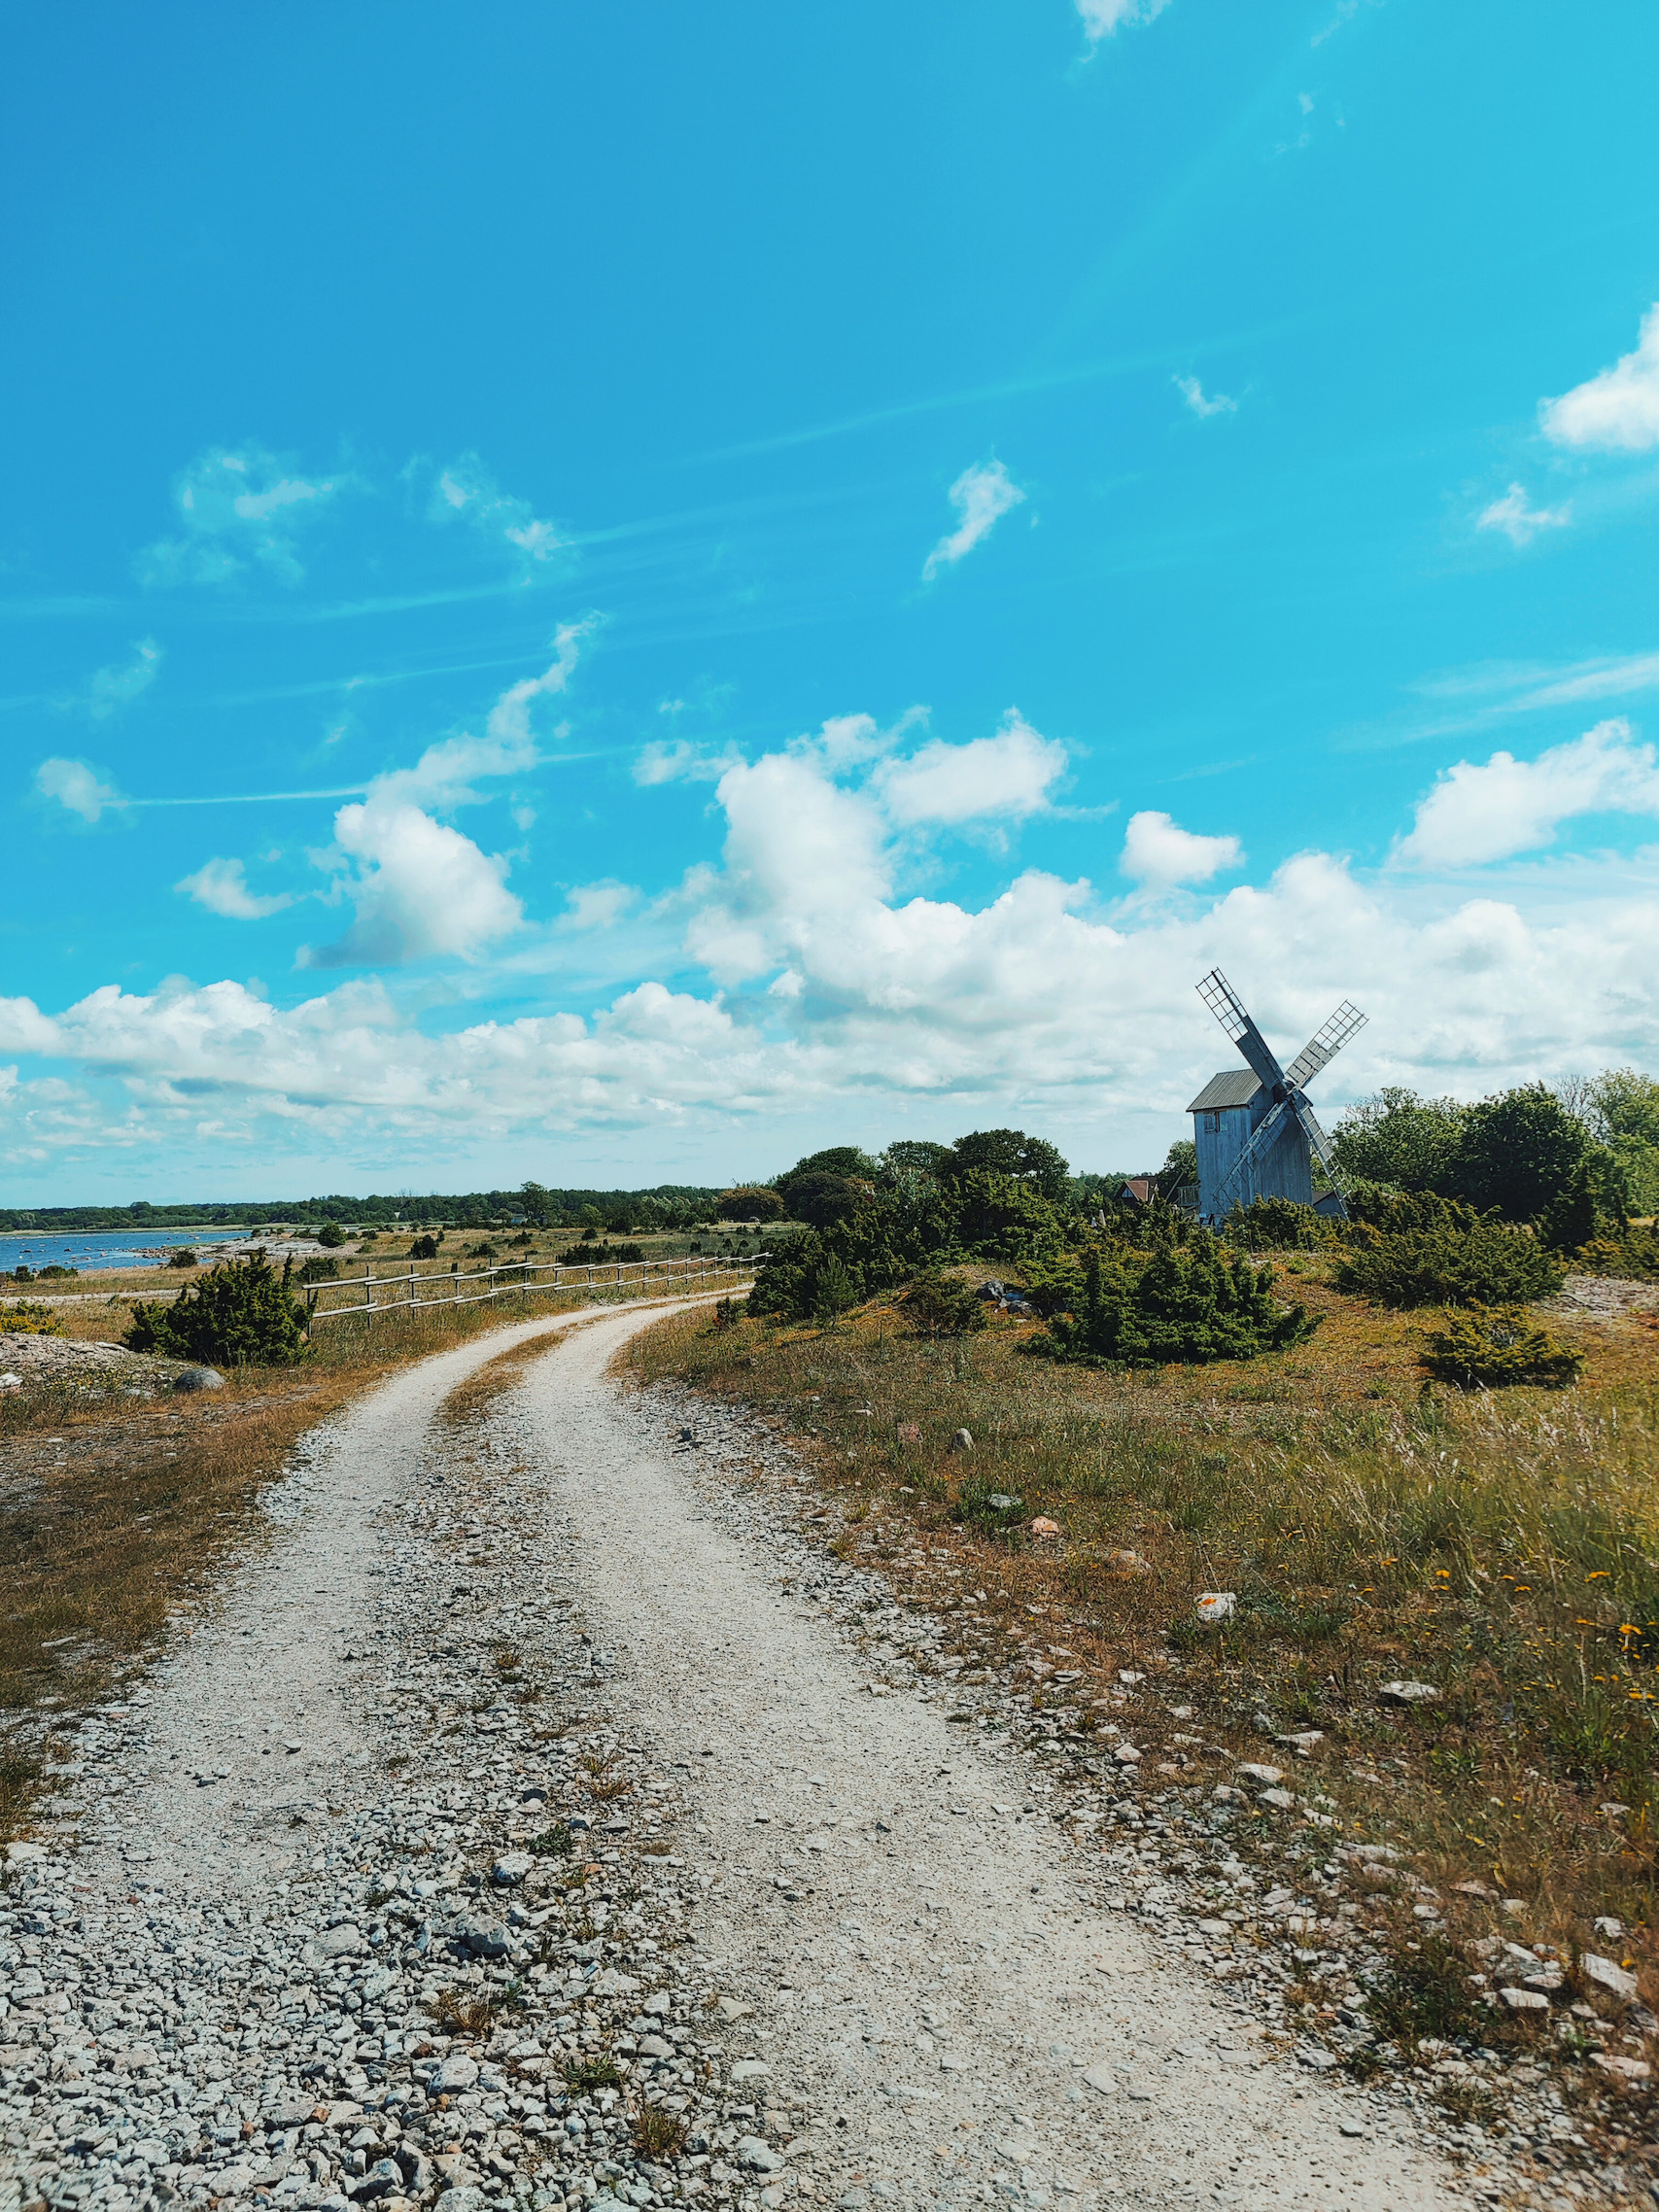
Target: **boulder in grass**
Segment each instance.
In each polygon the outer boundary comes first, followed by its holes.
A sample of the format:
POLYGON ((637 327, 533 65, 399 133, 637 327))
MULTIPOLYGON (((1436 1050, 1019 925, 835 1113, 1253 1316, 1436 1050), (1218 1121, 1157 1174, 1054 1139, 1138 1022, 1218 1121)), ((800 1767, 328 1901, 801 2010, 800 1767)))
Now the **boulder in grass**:
POLYGON ((1232 1616, 1237 1607, 1237 1594, 1233 1592, 1204 1592, 1195 1599, 1194 1610, 1200 1622, 1209 1625, 1218 1625, 1232 1616))
POLYGON ((1441 1694, 1437 1687, 1424 1682, 1406 1679, 1382 1684, 1377 1693, 1380 1701, 1391 1706, 1403 1707, 1437 1701, 1441 1694))
POLYGON ((1630 2002, 1636 1998, 1639 1987, 1637 1977, 1610 1959, 1597 1954, 1583 1953, 1579 1960, 1580 1971, 1586 1980, 1621 2001, 1630 2002))

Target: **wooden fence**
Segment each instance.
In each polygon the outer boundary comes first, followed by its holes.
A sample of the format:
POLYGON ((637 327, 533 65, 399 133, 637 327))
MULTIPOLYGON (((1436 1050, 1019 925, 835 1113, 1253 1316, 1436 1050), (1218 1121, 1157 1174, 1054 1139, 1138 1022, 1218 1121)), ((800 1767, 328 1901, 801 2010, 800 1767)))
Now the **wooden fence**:
POLYGON ((337 1319, 462 1305, 514 1296, 584 1289, 641 1298, 711 1288, 725 1278, 751 1278, 757 1267, 755 1259, 695 1257, 682 1260, 594 1263, 551 1262, 498 1262, 469 1272, 419 1273, 412 1261, 405 1271, 376 1274, 368 1262, 362 1277, 335 1278, 310 1286, 307 1292, 308 1327, 337 1319), (463 1285, 486 1283, 489 1287, 465 1293, 463 1285), (343 1302, 326 1304, 321 1301, 332 1294, 343 1302), (418 1295, 441 1289, 441 1296, 418 1295))

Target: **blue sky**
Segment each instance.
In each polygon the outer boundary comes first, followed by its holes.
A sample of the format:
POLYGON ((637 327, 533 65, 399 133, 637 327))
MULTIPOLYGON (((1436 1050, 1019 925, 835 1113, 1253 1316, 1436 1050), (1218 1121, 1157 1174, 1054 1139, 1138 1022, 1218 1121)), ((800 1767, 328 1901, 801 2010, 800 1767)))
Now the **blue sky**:
POLYGON ((13 23, 5 77, 0 730, 8 789, 0 1130, 10 1201, 755 1175, 818 1145, 1020 1122, 1091 1167, 1157 1161, 1195 1087, 1230 1055, 1192 987, 1219 960, 1275 1039, 1292 1049, 1347 994, 1371 1020, 1318 1087, 1322 1109, 1395 1080, 1473 1097, 1509 1081, 1659 1058, 1656 511, 1659 507, 1659 178, 1650 124, 1659 17, 1633 0, 1585 11, 1403 0, 958 0, 828 10, 301 5, 271 15, 198 6, 57 8, 13 23))

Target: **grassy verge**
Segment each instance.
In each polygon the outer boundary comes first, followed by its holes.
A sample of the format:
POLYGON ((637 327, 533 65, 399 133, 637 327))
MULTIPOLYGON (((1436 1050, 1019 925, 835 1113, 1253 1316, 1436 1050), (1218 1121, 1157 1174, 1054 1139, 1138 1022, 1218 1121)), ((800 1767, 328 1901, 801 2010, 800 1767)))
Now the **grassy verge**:
MULTIPOLYGON (((1056 1366, 1021 1355, 1030 1327, 1001 1320, 980 1336, 923 1342, 881 1300, 824 1331, 675 1317, 634 1340, 635 1369, 748 1401, 784 1423, 844 1497, 844 1550, 951 1617, 958 1656, 1023 1669, 1033 1713, 1077 1734, 1104 1725, 1126 1685, 1147 1773, 1181 1788, 1231 1782, 1236 1760, 1277 1764, 1328 1840, 1389 1843, 1434 1885, 1450 1928, 1616 1955, 1646 1977, 1655 1909, 1654 1785, 1659 1741, 1659 1345, 1642 1320, 1554 1324, 1590 1358, 1581 1388, 1466 1398, 1424 1384, 1416 1354, 1437 1316, 1383 1316, 1333 1292, 1311 1261, 1296 1290, 1326 1317, 1311 1344, 1253 1363, 1127 1374, 1056 1366), (1236 1594, 1232 1617, 1209 1627, 1194 1601, 1216 1590, 1236 1594), (1400 1678, 1431 1684, 1434 1697, 1400 1706, 1381 1693, 1400 1678), (1617 1939, 1594 1929, 1608 1915, 1625 1924, 1617 1939)), ((1403 1941, 1411 1939, 1411 1893, 1377 1884, 1403 1941)))
MULTIPOLYGON (((593 1302, 584 1292, 334 1325, 295 1368, 231 1370, 224 1392, 135 1402, 69 1384, 34 1388, 0 1400, 0 1841, 25 1821, 46 1736, 141 1666, 171 1627, 182 1630, 232 1552, 259 1536, 260 1492, 279 1474, 298 1435, 395 1370, 504 1325, 563 1313, 593 1302)), ((499 1361, 488 1364, 477 1387, 487 1392, 499 1361)), ((106 1315, 100 1333, 117 1334, 106 1315)))

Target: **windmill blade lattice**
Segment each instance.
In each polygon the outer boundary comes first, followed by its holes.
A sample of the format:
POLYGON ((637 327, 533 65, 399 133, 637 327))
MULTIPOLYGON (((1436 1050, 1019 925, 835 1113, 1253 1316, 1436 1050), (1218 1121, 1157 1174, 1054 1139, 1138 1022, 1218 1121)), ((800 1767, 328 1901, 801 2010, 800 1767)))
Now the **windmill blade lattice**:
POLYGON ((1257 1025, 1219 968, 1211 970, 1196 987, 1201 998, 1262 1083, 1272 1089, 1286 1081, 1276 1057, 1257 1025))
POLYGON ((1285 1082, 1294 1089, 1302 1089, 1366 1022, 1368 1018, 1346 999, 1307 1043, 1285 1073, 1285 1082))

